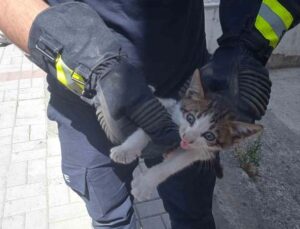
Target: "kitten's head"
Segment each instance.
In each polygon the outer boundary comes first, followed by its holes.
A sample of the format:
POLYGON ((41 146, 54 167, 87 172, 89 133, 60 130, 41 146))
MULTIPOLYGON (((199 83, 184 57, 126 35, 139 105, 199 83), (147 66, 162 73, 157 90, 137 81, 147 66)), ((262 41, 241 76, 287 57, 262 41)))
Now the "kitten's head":
POLYGON ((263 129, 263 125, 245 123, 234 120, 234 113, 231 108, 231 104, 219 95, 204 95, 204 91, 201 82, 199 70, 196 70, 193 75, 190 86, 187 91, 181 102, 181 111, 182 113, 179 128, 180 126, 181 146, 182 148, 188 150, 198 150, 203 160, 208 160, 214 158, 216 152, 229 148, 244 139, 258 133, 263 129))

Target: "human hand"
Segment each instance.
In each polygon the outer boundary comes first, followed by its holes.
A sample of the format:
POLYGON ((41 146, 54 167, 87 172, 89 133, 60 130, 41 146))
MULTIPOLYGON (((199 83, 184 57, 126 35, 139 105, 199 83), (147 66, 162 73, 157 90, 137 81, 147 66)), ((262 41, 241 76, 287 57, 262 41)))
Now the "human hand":
POLYGON ((202 83, 206 92, 210 92, 223 93, 230 98, 235 105, 238 111, 238 118, 245 121, 250 121, 259 120, 265 113, 270 98, 271 88, 271 80, 270 82, 268 71, 260 61, 258 61, 250 51, 241 43, 235 42, 237 43, 219 47, 214 54, 208 64, 201 68, 202 83))
POLYGON ((98 14, 86 4, 77 2, 61 4, 49 8, 38 15, 33 23, 30 34, 29 44, 30 58, 40 67, 61 84, 90 104, 98 108, 101 125, 112 142, 117 143, 121 142, 138 127, 142 128, 150 137, 155 144, 166 146, 172 146, 179 143, 179 137, 176 126, 165 109, 155 97, 148 87, 142 74, 133 66, 129 62, 113 32, 108 28, 98 14))

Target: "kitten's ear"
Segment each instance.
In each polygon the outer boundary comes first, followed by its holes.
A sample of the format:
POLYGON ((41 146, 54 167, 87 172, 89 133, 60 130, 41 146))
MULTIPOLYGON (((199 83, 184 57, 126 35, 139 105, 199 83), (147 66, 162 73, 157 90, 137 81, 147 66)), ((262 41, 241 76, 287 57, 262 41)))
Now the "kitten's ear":
POLYGON ((254 124, 236 121, 232 121, 230 124, 231 128, 230 133, 231 131, 232 138, 234 143, 238 143, 244 139, 248 137, 252 136, 262 131, 263 130, 263 126, 259 124, 254 124))
POLYGON ((199 69, 196 69, 193 74, 192 78, 191 79, 190 85, 187 91, 187 96, 196 95, 199 99, 203 99, 204 97, 204 91, 202 86, 200 73, 199 69))

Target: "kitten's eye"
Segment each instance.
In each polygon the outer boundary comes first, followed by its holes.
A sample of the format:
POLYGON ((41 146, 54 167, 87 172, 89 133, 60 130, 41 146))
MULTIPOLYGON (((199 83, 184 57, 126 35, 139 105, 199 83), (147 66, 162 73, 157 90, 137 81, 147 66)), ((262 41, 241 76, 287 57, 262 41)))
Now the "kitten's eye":
POLYGON ((193 116, 190 112, 189 114, 186 115, 186 119, 189 124, 192 125, 194 124, 195 120, 194 114, 193 116))
POLYGON ((216 138, 214 134, 212 132, 208 131, 202 134, 202 136, 208 141, 214 141, 216 138))

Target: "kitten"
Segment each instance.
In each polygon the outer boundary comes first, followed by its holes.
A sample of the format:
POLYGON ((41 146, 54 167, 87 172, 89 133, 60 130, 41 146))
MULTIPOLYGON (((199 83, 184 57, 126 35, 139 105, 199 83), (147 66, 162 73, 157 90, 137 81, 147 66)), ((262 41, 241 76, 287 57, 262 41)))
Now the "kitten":
MULTIPOLYGON (((197 161, 206 161, 214 159, 218 152, 229 148, 244 139, 262 131, 263 127, 257 124, 251 124, 235 121, 234 111, 229 102, 219 95, 209 94, 205 96, 202 86, 199 72, 197 69, 193 74, 190 86, 182 100, 178 102, 171 99, 159 99, 170 113, 174 122, 179 125, 179 131, 181 139, 180 147, 172 152, 165 158, 163 162, 151 168, 145 173, 135 178, 132 182, 132 193, 136 199, 141 200, 149 199, 152 193, 158 185, 167 179, 167 178, 197 161)), ((138 129, 120 145, 112 148, 110 156, 115 162, 127 164, 131 162, 141 155, 141 151, 148 143, 150 139, 142 129, 138 129)))

